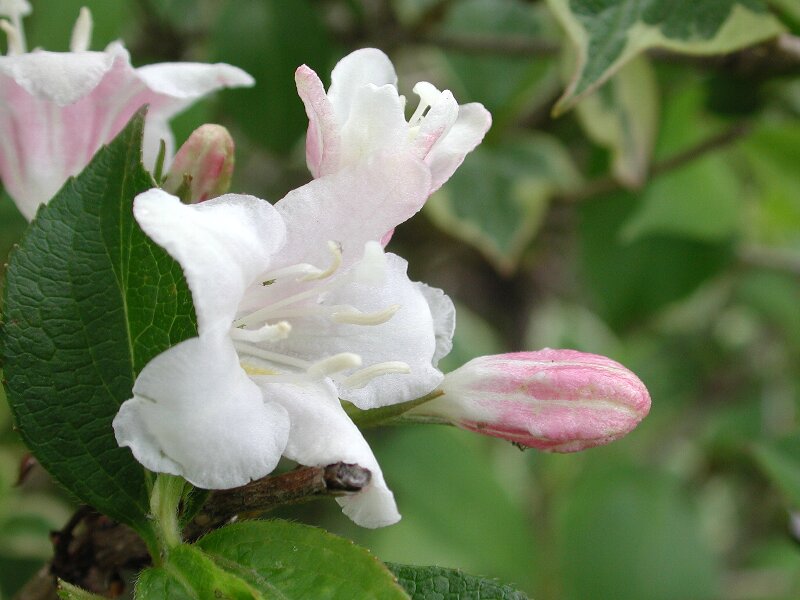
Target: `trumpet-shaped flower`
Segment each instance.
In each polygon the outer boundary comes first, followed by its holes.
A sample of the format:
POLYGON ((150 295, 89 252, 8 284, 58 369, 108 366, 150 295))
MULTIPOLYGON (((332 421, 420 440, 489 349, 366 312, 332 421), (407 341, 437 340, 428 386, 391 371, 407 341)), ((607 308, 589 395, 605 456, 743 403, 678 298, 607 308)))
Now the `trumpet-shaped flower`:
POLYGON ((103 52, 88 51, 92 26, 89 11, 83 8, 74 28, 69 52, 27 51, 20 19, 29 9, 26 2, 19 0, 5 0, 0 6, 12 22, 0 21, 0 26, 8 37, 8 56, 0 56, 0 162, 0 177, 5 188, 27 219, 32 218, 40 204, 45 203, 58 191, 68 177, 80 172, 103 143, 111 140, 142 105, 149 104, 150 108, 145 128, 144 151, 145 165, 154 166, 161 139, 166 140, 168 161, 172 153, 174 143, 168 120, 201 97, 220 88, 253 85, 253 79, 244 71, 226 64, 165 63, 133 68, 127 50, 118 42, 111 43, 103 52))
POLYGON ((344 58, 333 69, 330 87, 327 92, 316 73, 305 65, 298 68, 295 75, 298 92, 304 103, 309 120, 306 145, 307 164, 313 175, 319 177, 332 173, 376 151, 408 153, 422 160, 431 172, 430 194, 446 182, 468 154, 479 144, 491 123, 491 116, 480 103, 459 105, 449 90, 440 91, 429 82, 418 82, 412 90, 421 99, 412 116, 407 121, 404 113, 406 101, 398 92, 396 74, 392 63, 384 53, 374 47, 355 51, 344 58))
POLYGON ((429 191, 429 170, 415 157, 382 154, 315 180, 289 194, 274 206, 252 197, 231 194, 190 206, 161 190, 154 189, 135 198, 134 215, 145 232, 180 262, 194 299, 200 335, 163 352, 143 369, 135 384, 132 398, 124 403, 114 421, 116 439, 150 470, 176 474, 203 488, 230 488, 268 474, 283 455, 305 465, 324 465, 340 461, 358 464, 372 471, 371 483, 357 495, 339 499, 345 512, 357 523, 371 528, 395 522, 400 516, 372 451, 341 406, 339 397, 365 409, 411 400, 432 391, 444 378, 434 363, 449 351, 454 321, 452 302, 440 291, 409 280, 404 259, 383 252, 379 237, 414 213, 429 191))

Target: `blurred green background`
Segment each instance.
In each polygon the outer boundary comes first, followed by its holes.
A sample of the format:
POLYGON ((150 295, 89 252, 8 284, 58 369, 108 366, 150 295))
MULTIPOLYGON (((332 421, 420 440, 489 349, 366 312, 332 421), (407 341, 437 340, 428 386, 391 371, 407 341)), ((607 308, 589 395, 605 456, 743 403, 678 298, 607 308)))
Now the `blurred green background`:
MULTIPOLYGON (((404 517, 398 525, 375 531, 355 528, 331 501, 281 511, 280 516, 320 525, 365 545, 386 561, 449 566, 515 584, 538 600, 649 599, 791 600, 800 597, 800 547, 789 523, 792 509, 800 511, 800 119, 800 52, 786 54, 774 40, 723 58, 655 49, 615 71, 608 82, 557 119, 550 116, 579 54, 553 14, 554 2, 513 0, 92 0, 33 0, 34 14, 25 21, 30 45, 66 51, 71 27, 81 5, 90 6, 95 18, 94 50, 119 37, 129 46, 135 64, 177 60, 226 61, 248 70, 259 82, 253 89, 227 91, 197 105, 174 121, 178 143, 204 121, 228 125, 238 146, 234 190, 274 200, 309 179, 304 160, 305 113, 294 89, 293 69, 306 62, 327 82, 331 67, 348 51, 363 46, 380 46, 396 61, 402 94, 422 79, 452 90, 460 102, 481 101, 494 115, 494 125, 482 146, 415 219, 399 227, 389 249, 409 259, 411 276, 444 289, 459 305, 455 348, 443 366, 450 371, 475 355, 545 347, 569 347, 610 356, 635 371, 651 390, 653 411, 634 433, 610 446, 570 456, 521 451, 501 441, 434 426, 372 430, 368 435, 404 517)), ((0 406, 0 590, 8 597, 50 554, 48 531, 62 526, 73 508, 41 472, 13 486, 24 449, 12 430, 5 402, 0 406)), ((799 42, 800 10, 794 0, 746 3, 771 12, 787 39, 799 42)), ((5 257, 26 226, 7 196, 0 197, 0 253, 5 257)), ((739 4, 733 0, 702 0, 686 11, 739 4)), ((580 22, 594 24, 587 8, 580 22)))

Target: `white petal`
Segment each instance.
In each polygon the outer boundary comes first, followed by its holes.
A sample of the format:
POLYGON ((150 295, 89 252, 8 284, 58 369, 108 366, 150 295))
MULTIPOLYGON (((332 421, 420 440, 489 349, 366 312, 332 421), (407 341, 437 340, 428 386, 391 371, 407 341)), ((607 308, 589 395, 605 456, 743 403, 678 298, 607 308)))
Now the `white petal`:
POLYGON ((306 155, 308 167, 314 177, 337 170, 339 166, 339 154, 340 138, 339 125, 336 120, 333 108, 325 92, 322 82, 314 71, 304 64, 295 71, 295 78, 298 94, 303 102, 309 121, 306 142, 306 155))
MULTIPOLYGON (((60 106, 71 104, 92 92, 111 69, 115 59, 127 60, 127 53, 97 52, 62 53, 43 51, 36 51, 10 57, 0 57, 0 73, 20 86, 33 96, 51 101, 60 106)), ((0 79, 0 88, 5 88, 9 83, 0 79)))
POLYGON ((359 88, 368 84, 372 84, 379 87, 387 84, 396 87, 397 81, 396 73, 390 59, 381 51, 374 48, 365 48, 353 52, 340 60, 334 68, 331 75, 331 84, 328 95, 339 123, 345 123, 349 117, 353 104, 355 94, 359 88))
POLYGON ((137 460, 150 470, 180 475, 193 484, 205 489, 224 489, 239 486, 266 475, 275 468, 288 439, 289 420, 282 406, 264 400, 261 390, 248 378, 240 367, 236 353, 228 340, 193 338, 175 346, 155 358, 142 370, 133 388, 134 397, 123 404, 113 422, 116 437, 119 445, 130 447, 137 460))
POLYGON ((353 94, 351 114, 341 129, 341 164, 354 164, 363 159, 376 153, 389 151, 399 153, 409 146, 408 126, 404 116, 404 107, 395 87, 388 85, 378 87, 368 83, 357 90, 353 94))
POLYGON ((393 524, 400 519, 393 495, 386 485, 380 468, 369 446, 358 429, 344 412, 337 397, 335 388, 327 382, 306 385, 262 384, 265 396, 282 405, 289 415, 291 426, 288 442, 284 451, 285 456, 302 464, 312 466, 324 466, 338 462, 356 464, 371 471, 371 483, 360 492, 337 500, 343 508, 344 513, 359 525, 372 528, 393 524))
POLYGON ((417 159, 409 155, 379 154, 355 166, 346 167, 336 173, 316 179, 290 193, 275 205, 286 222, 288 244, 280 256, 280 266, 301 262, 325 266, 330 261, 327 241, 341 242, 345 265, 361 257, 365 242, 380 239, 390 230, 416 213, 427 199, 430 179, 428 168, 417 159))
POLYGON ((417 283, 418 288, 426 298, 433 318, 436 343, 436 349, 432 361, 434 366, 452 350, 452 341, 456 324, 456 312, 453 302, 442 290, 423 283, 417 283))
POLYGON ((429 165, 432 176, 431 193, 437 189, 448 180, 465 158, 466 154, 473 150, 481 141, 491 125, 491 114, 480 104, 474 103, 459 106, 458 118, 446 134, 438 139, 425 158, 425 162, 429 165))
POLYGON ((351 352, 362 356, 362 368, 386 362, 404 362, 412 372, 380 375, 361 388, 338 384, 340 397, 366 409, 412 400, 425 395, 437 387, 444 375, 431 364, 437 351, 436 327, 426 295, 418 284, 410 281, 406 274, 407 262, 396 255, 387 254, 386 280, 378 287, 362 283, 351 283, 326 293, 323 304, 328 306, 349 305, 365 313, 380 312, 396 304, 401 306, 388 321, 377 325, 360 325, 335 322, 328 318, 308 317, 290 320, 293 328, 290 336, 276 345, 279 350, 312 362, 320 358, 344 352, 351 352))
POLYGON ((277 212, 268 202, 249 196, 229 194, 199 204, 187 205, 160 189, 153 189, 138 196, 134 202, 134 215, 145 233, 170 253, 180 264, 192 293, 201 336, 212 332, 227 333, 246 289, 262 271, 267 270, 271 256, 284 244, 285 229, 277 212))
POLYGON ((414 143, 418 157, 425 158, 437 142, 449 133, 456 122, 459 114, 459 107, 450 90, 445 90, 434 98, 430 108, 420 124, 414 143))
POLYGON ((217 90, 228 87, 254 86, 255 81, 252 77, 240 68, 223 63, 211 64, 183 62, 161 63, 143 66, 137 69, 136 73, 153 92, 177 99, 193 100, 217 90))

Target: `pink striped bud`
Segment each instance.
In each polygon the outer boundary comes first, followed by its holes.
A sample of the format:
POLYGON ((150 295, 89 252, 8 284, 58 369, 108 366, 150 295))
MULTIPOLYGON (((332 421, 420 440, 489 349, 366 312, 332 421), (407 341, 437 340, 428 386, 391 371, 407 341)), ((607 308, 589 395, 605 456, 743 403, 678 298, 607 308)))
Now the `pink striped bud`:
POLYGON ((539 351, 514 353, 479 357, 446 375, 441 388, 443 395, 412 410, 409 415, 446 420, 464 429, 505 439, 527 447, 556 452, 573 452, 609 443, 626 435, 648 414, 651 401, 646 387, 633 373, 618 363, 606 357, 570 350, 543 349, 539 351))
POLYGON ((163 185, 163 189, 179 197, 186 202, 195 203, 204 201, 226 193, 229 188, 234 166, 234 141, 225 127, 214 124, 205 124, 194 131, 178 151, 163 185))

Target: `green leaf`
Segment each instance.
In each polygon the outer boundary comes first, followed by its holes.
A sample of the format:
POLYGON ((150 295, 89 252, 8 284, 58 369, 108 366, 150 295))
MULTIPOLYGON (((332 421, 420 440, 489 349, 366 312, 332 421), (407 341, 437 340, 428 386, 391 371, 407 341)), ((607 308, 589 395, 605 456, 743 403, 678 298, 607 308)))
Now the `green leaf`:
MULTIPOLYGON (((656 176, 642 192, 640 205, 624 226, 621 235, 628 242, 653 234, 669 234, 707 242, 723 241, 732 237, 740 228, 743 199, 742 184, 735 168, 730 163, 729 149, 720 149, 699 157, 672 171, 656 176)), ((686 150, 718 133, 722 126, 703 110, 703 97, 699 88, 691 87, 668 98, 655 157, 663 160, 686 150)))
POLYGON ((792 121, 765 124, 751 134, 742 144, 756 183, 754 191, 755 197, 750 209, 746 232, 750 240, 770 245, 800 249, 800 204, 797 200, 800 196, 800 171, 797 167, 797 150, 800 146, 800 125, 792 121))
POLYGON ((568 154, 559 141, 549 136, 537 134, 514 140, 504 145, 490 148, 478 148, 471 154, 447 184, 429 200, 425 207, 429 216, 441 228, 475 246, 503 273, 511 273, 516 269, 523 252, 538 231, 552 195, 572 189, 579 184, 581 179, 568 154))
POLYGON ((698 4, 690 0, 548 0, 548 4, 566 31, 577 51, 577 63, 571 80, 565 92, 553 109, 554 114, 560 114, 570 109, 582 98, 605 81, 624 64, 640 53, 650 48, 660 48, 688 54, 703 55, 727 53, 774 37, 784 29, 767 10, 761 0, 704 0, 698 4))
POLYGON ((778 488, 785 498, 790 507, 795 510, 800 508, 800 435, 794 435, 780 440, 758 443, 753 447, 752 451, 758 465, 761 469, 778 488))
MULTIPOLYGON (((494 138, 521 114, 532 110, 546 102, 551 102, 560 82, 556 59, 543 57, 532 60, 526 56, 485 55, 448 50, 443 52, 455 78, 444 86, 452 89, 460 102, 479 101, 492 113, 493 121, 489 136, 494 138)), ((514 0, 467 0, 453 4, 442 26, 444 36, 481 38, 488 36, 525 38, 558 43, 558 26, 544 6, 527 4, 514 0)))
POLYGON ((215 531, 201 539, 197 545, 211 557, 218 566, 237 574, 262 592, 289 599, 298 598, 330 599, 379 598, 388 600, 408 598, 389 570, 366 550, 349 541, 316 528, 283 521, 251 521, 231 525, 215 531))
POLYGON ((718 573, 714 558, 703 536, 698 512, 675 482, 666 474, 643 468, 616 467, 587 470, 584 475, 562 500, 558 531, 560 538, 557 545, 561 560, 564 600, 584 600, 588 598, 623 600, 673 600, 679 598, 706 600, 717 598, 718 573))
POLYGON ((296 68, 305 63, 318 71, 323 82, 327 82, 327 73, 337 49, 321 19, 320 10, 309 0, 295 0, 288 2, 281 0, 229 0, 222 9, 216 27, 214 40, 217 60, 237 65, 251 74, 257 80, 253 88, 225 92, 221 96, 224 112, 230 115, 251 138, 255 142, 277 152, 287 152, 296 144, 306 130, 307 120, 302 103, 297 95, 294 78, 296 68))
POLYGON ((135 590, 135 600, 159 600, 163 598, 176 599, 188 598, 195 599, 209 599, 224 598, 234 600, 259 600, 263 598, 284 597, 279 594, 277 589, 266 583, 262 586, 250 585, 245 578, 217 565, 211 558, 194 546, 188 545, 180 545, 170 550, 166 563, 161 567, 150 569, 144 572, 137 582, 135 590), (270 593, 265 596, 261 591, 270 593))
POLYGON ((84 502, 142 532, 149 532, 149 484, 144 469, 134 460, 129 450, 117 446, 111 423, 121 403, 128 399, 137 374, 152 358, 173 345, 196 334, 193 305, 179 265, 146 237, 132 218, 132 198, 155 185, 141 164, 141 143, 145 114, 141 110, 110 145, 100 150, 81 176, 69 180, 48 206, 41 209, 27 231, 19 249, 11 257, 6 279, 3 342, 8 397, 21 436, 42 465, 62 484, 84 502))
POLYGON ((609 150, 612 156, 612 171, 616 179, 627 187, 638 187, 643 184, 647 176, 658 127, 659 99, 656 79, 653 68, 645 57, 639 57, 626 65, 603 86, 577 104, 577 116, 590 139, 609 150))
POLYGON ((640 205, 636 197, 625 191, 616 194, 595 198, 580 205, 580 258, 582 265, 582 276, 594 301, 594 310, 614 329, 625 327, 651 315, 671 302, 681 299, 693 291, 702 283, 725 268, 732 261, 732 245, 728 242, 707 242, 666 235, 655 235, 629 242, 620 235, 622 227, 640 205))
POLYGON ((388 564, 389 569, 396 575, 400 583, 413 600, 438 600, 444 598, 451 600, 528 600, 528 596, 522 592, 488 579, 465 574, 459 570, 430 566, 420 566, 393 564, 388 564))

